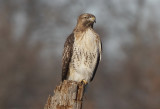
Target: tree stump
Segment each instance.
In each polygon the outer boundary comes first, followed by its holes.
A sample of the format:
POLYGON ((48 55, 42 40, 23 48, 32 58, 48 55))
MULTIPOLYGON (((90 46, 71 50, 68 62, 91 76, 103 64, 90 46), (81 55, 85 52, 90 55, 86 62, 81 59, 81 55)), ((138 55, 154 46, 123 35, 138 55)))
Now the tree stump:
POLYGON ((79 83, 74 81, 67 80, 63 80, 65 81, 61 82, 59 86, 58 85, 54 91, 54 96, 49 96, 46 104, 44 108, 45 109, 82 109, 82 105, 84 92, 85 86, 83 83, 79 83))

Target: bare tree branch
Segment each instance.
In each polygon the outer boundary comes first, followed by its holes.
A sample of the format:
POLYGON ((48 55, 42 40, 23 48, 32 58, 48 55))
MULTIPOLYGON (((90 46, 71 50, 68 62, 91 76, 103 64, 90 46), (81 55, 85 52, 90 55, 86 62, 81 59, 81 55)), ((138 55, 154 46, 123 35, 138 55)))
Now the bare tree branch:
POLYGON ((54 96, 49 96, 46 104, 44 109, 82 109, 82 105, 84 92, 85 85, 82 83, 80 83, 72 81, 65 80, 62 84, 61 82, 60 85, 56 87, 56 89, 54 91, 54 96))

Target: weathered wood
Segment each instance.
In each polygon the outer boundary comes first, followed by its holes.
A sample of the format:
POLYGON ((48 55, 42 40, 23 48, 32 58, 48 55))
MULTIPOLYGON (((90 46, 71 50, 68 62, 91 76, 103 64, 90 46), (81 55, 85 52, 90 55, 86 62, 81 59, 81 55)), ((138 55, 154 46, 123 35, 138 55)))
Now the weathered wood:
POLYGON ((56 87, 56 89, 54 91, 54 96, 49 96, 46 104, 44 109, 82 109, 82 105, 84 92, 85 86, 83 83, 73 82, 75 81, 64 80, 62 84, 61 82, 60 85, 56 87))

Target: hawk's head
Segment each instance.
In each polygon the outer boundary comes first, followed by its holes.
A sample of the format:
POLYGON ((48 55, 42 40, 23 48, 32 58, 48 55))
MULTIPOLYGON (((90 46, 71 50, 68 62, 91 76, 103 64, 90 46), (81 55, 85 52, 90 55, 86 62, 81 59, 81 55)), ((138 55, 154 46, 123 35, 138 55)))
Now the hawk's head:
POLYGON ((85 28, 89 27, 93 27, 93 25, 96 21, 96 17, 92 14, 86 13, 82 14, 81 14, 78 19, 77 24, 77 26, 85 28))

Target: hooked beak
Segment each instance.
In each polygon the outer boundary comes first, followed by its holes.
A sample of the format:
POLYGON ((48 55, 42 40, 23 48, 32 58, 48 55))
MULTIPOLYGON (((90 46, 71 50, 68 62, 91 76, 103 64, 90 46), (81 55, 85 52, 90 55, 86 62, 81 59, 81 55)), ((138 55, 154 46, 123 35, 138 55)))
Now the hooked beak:
POLYGON ((91 17, 88 19, 92 22, 96 23, 96 18, 95 17, 91 17))

